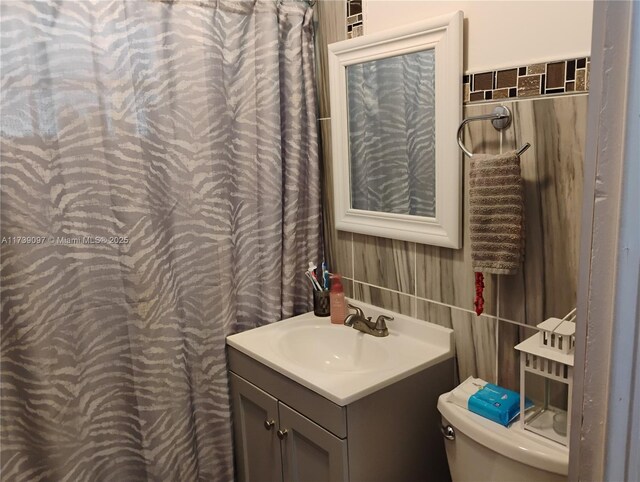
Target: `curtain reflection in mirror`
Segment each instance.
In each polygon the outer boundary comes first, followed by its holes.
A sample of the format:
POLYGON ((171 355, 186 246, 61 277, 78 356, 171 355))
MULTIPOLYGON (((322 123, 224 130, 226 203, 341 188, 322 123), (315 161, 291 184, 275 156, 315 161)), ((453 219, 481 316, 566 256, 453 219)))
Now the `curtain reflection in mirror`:
POLYGON ((355 209, 430 217, 435 216, 435 49, 433 49, 347 66, 347 77, 351 190, 351 207, 355 209))

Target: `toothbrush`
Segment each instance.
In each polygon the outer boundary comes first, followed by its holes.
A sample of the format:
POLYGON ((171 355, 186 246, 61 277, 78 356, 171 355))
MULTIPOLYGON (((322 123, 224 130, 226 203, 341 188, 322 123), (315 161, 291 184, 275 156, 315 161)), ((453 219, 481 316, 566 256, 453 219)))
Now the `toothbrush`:
POLYGON ((318 279, 314 270, 312 273, 311 271, 311 275, 318 289, 318 290, 322 290, 322 288, 318 279))
POLYGON ((322 291, 322 288, 317 278, 315 271, 317 267, 314 263, 310 261, 308 264, 308 272, 315 282, 315 287, 316 285, 318 290, 322 291))
POLYGON ((322 261, 322 273, 324 289, 327 290, 329 289, 329 274, 326 261, 322 261))
POLYGON ((312 277, 308 271, 307 270, 304 274, 310 281, 314 290, 317 290, 317 285, 315 281, 312 277))
POLYGON ((313 289, 319 291, 321 291, 320 285, 318 283, 310 273, 311 272, 307 271, 304 273, 307 278, 311 281, 313 289))

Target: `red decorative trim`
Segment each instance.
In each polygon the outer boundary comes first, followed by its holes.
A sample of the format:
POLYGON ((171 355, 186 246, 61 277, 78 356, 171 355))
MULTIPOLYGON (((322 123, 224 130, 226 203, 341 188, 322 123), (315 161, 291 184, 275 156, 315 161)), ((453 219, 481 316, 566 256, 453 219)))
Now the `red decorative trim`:
POLYGON ((484 307, 483 288, 484 290, 484 278, 483 273, 479 272, 475 272, 475 282, 476 294, 474 302, 475 310, 476 314, 479 316, 483 313, 484 307))

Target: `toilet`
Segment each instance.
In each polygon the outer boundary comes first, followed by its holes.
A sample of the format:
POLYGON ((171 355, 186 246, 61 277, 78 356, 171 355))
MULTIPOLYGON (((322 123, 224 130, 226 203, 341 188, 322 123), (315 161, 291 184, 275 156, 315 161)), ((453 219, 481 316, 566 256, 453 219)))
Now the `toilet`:
POLYGON ((518 422, 508 428, 478 415, 448 401, 449 393, 439 396, 437 407, 442 417, 442 430, 452 482, 567 482, 569 452, 567 447, 522 429, 518 422))

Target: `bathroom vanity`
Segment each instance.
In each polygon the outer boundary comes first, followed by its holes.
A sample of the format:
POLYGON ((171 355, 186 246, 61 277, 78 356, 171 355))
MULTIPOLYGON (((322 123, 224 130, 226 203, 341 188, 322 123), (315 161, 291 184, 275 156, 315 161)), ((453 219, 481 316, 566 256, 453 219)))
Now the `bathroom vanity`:
POLYGON ((388 323, 390 336, 378 338, 359 332, 347 326, 331 325, 328 318, 319 318, 310 313, 227 337, 235 444, 237 480, 250 482, 285 481, 447 481, 449 476, 436 405, 440 394, 452 389, 454 380, 453 364, 454 348, 452 330, 390 312, 362 303, 356 303, 370 316, 387 315, 395 318, 388 323))

